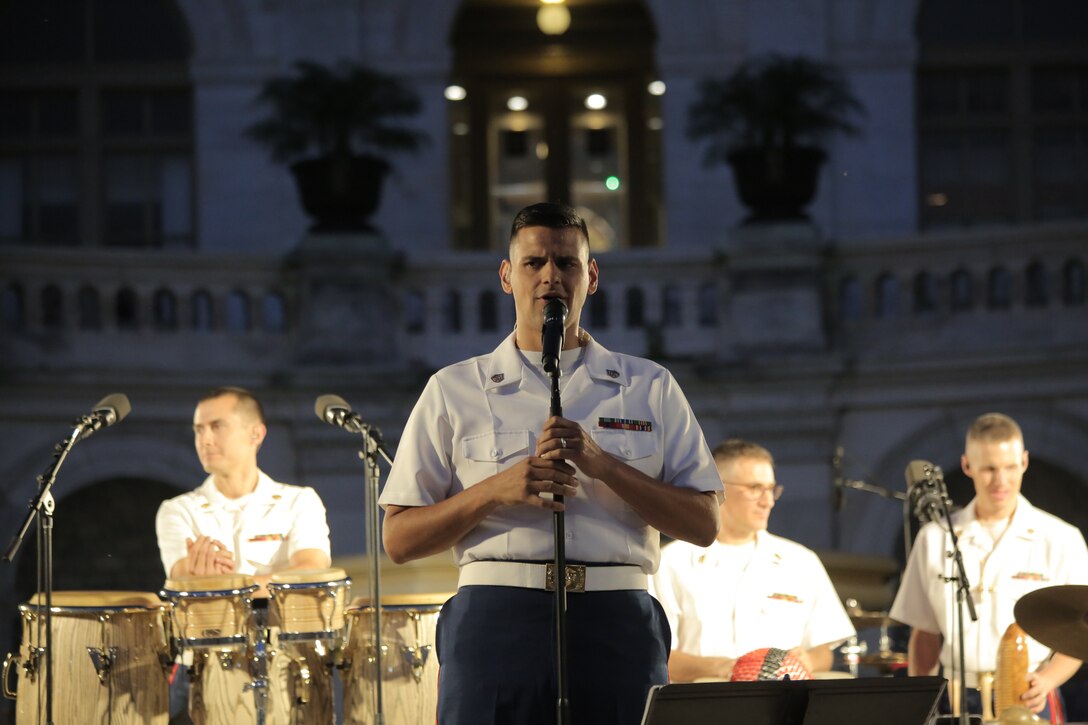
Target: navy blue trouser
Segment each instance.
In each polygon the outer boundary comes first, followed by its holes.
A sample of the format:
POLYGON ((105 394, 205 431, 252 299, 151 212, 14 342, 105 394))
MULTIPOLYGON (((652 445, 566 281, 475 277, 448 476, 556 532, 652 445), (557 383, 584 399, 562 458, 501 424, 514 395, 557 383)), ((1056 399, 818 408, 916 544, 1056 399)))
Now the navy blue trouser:
MULTIPOLYGON (((444 605, 437 625, 436 642, 440 665, 438 719, 439 725, 552 725, 556 720, 556 670, 554 593, 535 589, 491 586, 466 586, 444 605)), ((667 661, 671 640, 668 622, 658 602, 645 591, 568 593, 567 623, 568 690, 572 725, 639 725, 650 686, 668 683, 667 661)))

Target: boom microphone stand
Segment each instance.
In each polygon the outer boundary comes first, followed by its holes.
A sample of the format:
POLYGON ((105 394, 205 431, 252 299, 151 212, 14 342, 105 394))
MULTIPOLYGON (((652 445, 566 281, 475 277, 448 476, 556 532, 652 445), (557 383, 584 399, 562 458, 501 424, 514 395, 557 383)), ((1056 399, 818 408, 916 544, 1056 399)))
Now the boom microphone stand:
POLYGON ((959 690, 957 694, 958 720, 961 725, 968 725, 970 721, 966 705, 965 624, 964 603, 972 622, 977 622, 977 614, 970 592, 970 586, 963 562, 962 555, 951 517, 950 503, 941 468, 927 461, 916 460, 907 465, 906 476, 915 515, 922 524, 935 520, 950 537, 953 568, 951 576, 944 577, 945 582, 955 587, 956 607, 953 618, 953 628, 956 632, 958 651, 954 657, 958 672, 959 690))
MULTIPOLYGON (((35 654, 45 658, 45 720, 48 725, 53 725, 53 710, 54 688, 52 639, 53 547, 53 522, 55 503, 51 490, 59 471, 75 444, 102 428, 118 422, 130 412, 131 406, 126 396, 116 392, 101 400, 90 414, 83 416, 73 423, 74 428, 71 435, 54 448, 54 460, 37 479, 39 493, 30 501, 25 519, 2 558, 4 562, 12 562, 32 523, 37 519, 38 560, 37 565, 38 592, 44 593, 44 607, 45 648, 39 646, 35 654)), ((39 595, 38 604, 39 610, 43 601, 39 595)))
POLYGON ((319 419, 348 431, 360 434, 363 439, 363 448, 357 454, 364 463, 364 516, 367 528, 367 542, 370 570, 370 598, 373 615, 371 619, 371 633, 373 648, 375 700, 374 725, 384 725, 383 678, 383 658, 381 636, 381 607, 380 564, 381 539, 378 501, 380 474, 377 457, 379 453, 391 466, 392 458, 384 444, 381 433, 377 428, 364 422, 357 413, 353 412, 343 399, 334 395, 323 395, 316 400, 315 411, 319 419))

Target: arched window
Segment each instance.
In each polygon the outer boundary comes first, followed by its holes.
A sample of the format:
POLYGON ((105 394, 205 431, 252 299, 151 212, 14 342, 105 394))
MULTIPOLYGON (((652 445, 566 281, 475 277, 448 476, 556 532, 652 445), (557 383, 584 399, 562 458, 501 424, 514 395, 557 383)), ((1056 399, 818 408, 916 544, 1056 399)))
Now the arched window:
POLYGON ((79 289, 77 302, 79 319, 78 324, 80 329, 87 330, 97 330, 101 328, 101 314, 99 293, 95 288, 89 285, 84 285, 79 289))
POLYGON ((717 326, 719 319, 718 294, 718 289, 716 283, 712 282, 706 282, 700 286, 698 294, 698 321, 700 327, 708 328, 717 326))
POLYGON ((128 287, 124 287, 117 292, 115 303, 115 317, 118 330, 133 331, 139 328, 139 320, 138 297, 135 291, 128 287))
POLYGON ((603 330, 607 328, 609 324, 609 311, 608 296, 606 291, 602 289, 598 289, 594 294, 589 297, 589 311, 590 325, 595 329, 603 330))
POLYGON ((1085 271, 1085 264, 1077 259, 1069 259, 1063 267, 1063 303, 1068 306, 1084 305, 1086 296, 1085 271))
POLYGON ((478 301, 479 311, 479 330, 486 332, 494 331, 498 329, 498 315, 497 294, 492 290, 485 290, 480 293, 478 301))
POLYGON ((1040 261, 1033 261, 1027 268, 1025 272, 1025 293, 1024 301, 1026 307, 1045 307, 1048 303, 1048 296, 1046 269, 1040 261))
POLYGON ((631 287, 627 289, 625 297, 625 323, 628 328, 638 328, 645 326, 645 307, 644 294, 641 288, 635 287, 631 287))
POLYGON ((159 247, 193 244, 193 114, 189 62, 191 53, 189 29, 173 0, 72 0, 47 3, 0 2, 0 108, 4 108, 0 169, 0 239, 38 244, 159 247))
POLYGON ((999 266, 991 269, 989 274, 988 295, 988 306, 992 309, 1006 309, 1011 306, 1012 298, 1012 278, 1010 272, 1005 267, 999 266))
POLYGON ((899 281, 892 273, 883 273, 876 279, 876 317, 883 319, 898 317, 900 313, 900 292, 899 281))
POLYGON ((406 332, 415 334, 422 333, 425 329, 425 298, 422 292, 415 290, 407 290, 403 296, 403 318, 406 332))
POLYGON ((974 301, 973 282, 970 272, 963 268, 957 268, 950 276, 950 307, 953 312, 967 311, 971 309, 974 301))
POLYGON ((855 275, 848 275, 840 280, 839 287, 839 317, 842 322, 855 322, 859 320, 861 315, 861 287, 859 281, 855 275))
POLYGON ((192 326, 194 331, 203 332, 208 332, 214 329, 214 312, 212 299, 209 293, 204 290, 198 290, 191 296, 191 308, 192 326))
POLYGON ((461 293, 456 290, 448 290, 445 294, 445 304, 443 310, 445 331, 452 333, 457 333, 461 331, 462 327, 461 293))
POLYGON ((661 319, 663 327, 681 327, 683 324, 683 315, 681 291, 676 285, 666 285, 662 291, 662 314, 661 319))
POLYGON ((25 298, 22 286, 14 282, 8 284, 4 291, 3 298, 3 321, 6 329, 14 331, 23 330, 26 324, 25 298))
POLYGON ((229 332, 249 332, 252 328, 252 316, 250 296, 243 290, 235 290, 227 297, 226 314, 226 327, 229 332))
POLYGON ((63 305, 64 301, 61 289, 56 284, 48 284, 41 291, 41 321, 44 328, 57 329, 63 326, 64 322, 63 305))
POLYGON ((264 331, 278 333, 286 332, 288 327, 286 302, 283 295, 278 292, 267 292, 262 299, 262 320, 264 331))

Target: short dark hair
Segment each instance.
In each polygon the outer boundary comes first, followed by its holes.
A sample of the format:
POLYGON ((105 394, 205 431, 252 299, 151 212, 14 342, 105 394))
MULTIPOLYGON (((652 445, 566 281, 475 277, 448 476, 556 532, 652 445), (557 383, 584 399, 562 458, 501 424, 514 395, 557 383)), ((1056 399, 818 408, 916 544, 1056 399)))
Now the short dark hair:
POLYGON ((1002 413, 992 412, 981 415, 972 423, 967 433, 967 442, 976 441, 987 443, 1001 443, 1011 440, 1018 440, 1023 441, 1023 435, 1020 426, 1010 417, 1002 413))
POLYGON ((712 452, 715 461, 726 462, 741 458, 752 458, 764 460, 774 468, 774 459, 769 450, 758 444, 738 438, 733 438, 724 441, 716 446, 712 452))
POLYGON ((221 386, 211 390, 198 400, 198 404, 210 400, 229 395, 235 396, 242 411, 256 417, 260 423, 265 424, 265 418, 263 407, 253 394, 244 388, 233 386, 221 386))
POLYGON ((573 207, 562 204, 545 202, 528 205, 518 212, 514 219, 511 227, 510 238, 511 242, 522 229, 530 227, 545 227, 555 229, 576 228, 580 230, 588 246, 589 237, 587 224, 584 219, 573 207))

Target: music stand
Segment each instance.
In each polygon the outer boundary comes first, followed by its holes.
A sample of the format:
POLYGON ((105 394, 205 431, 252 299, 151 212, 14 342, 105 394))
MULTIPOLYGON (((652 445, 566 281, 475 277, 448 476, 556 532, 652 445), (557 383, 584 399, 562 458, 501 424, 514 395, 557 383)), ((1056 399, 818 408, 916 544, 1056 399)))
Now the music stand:
POLYGON ((865 678, 845 680, 770 681, 675 684, 651 688, 641 725, 700 725, 704 723, 750 725, 921 725, 930 720, 936 711, 938 700, 945 686, 944 677, 911 677, 907 678, 865 678))

